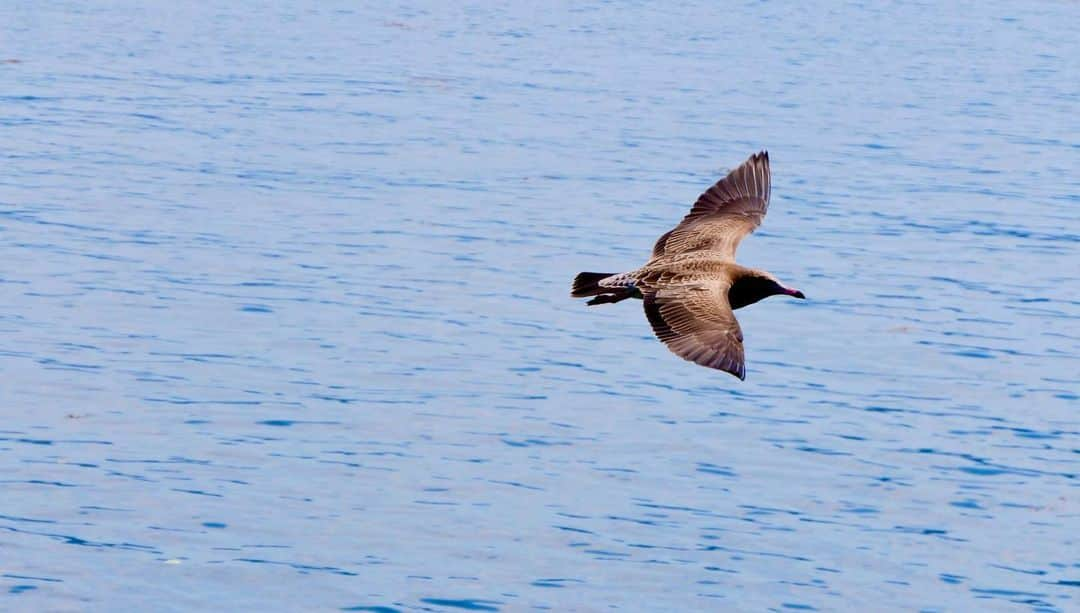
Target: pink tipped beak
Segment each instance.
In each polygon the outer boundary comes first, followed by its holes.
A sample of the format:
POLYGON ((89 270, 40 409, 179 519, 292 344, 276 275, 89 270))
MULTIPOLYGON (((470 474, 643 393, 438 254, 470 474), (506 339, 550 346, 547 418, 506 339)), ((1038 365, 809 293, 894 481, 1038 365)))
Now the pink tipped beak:
POLYGON ((805 295, 800 290, 794 289, 785 289, 785 293, 790 296, 801 299, 805 299, 805 295))

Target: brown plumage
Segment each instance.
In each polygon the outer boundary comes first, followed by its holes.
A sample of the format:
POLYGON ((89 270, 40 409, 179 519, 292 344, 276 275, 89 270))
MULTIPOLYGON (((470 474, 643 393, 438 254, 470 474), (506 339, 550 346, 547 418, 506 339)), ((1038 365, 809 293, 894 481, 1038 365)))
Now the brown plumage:
POLYGON ((582 272, 574 279, 572 297, 594 297, 588 305, 620 302, 628 298, 643 298, 646 315, 656 335, 675 354, 701 365, 725 371, 745 380, 743 334, 732 311, 772 295, 782 294, 804 299, 802 292, 784 286, 768 272, 744 267, 735 262, 735 252, 741 240, 760 225, 768 209, 771 181, 768 152, 763 151, 754 155, 701 195, 689 213, 675 228, 661 236, 656 243, 650 260, 638 270, 617 274, 582 272))

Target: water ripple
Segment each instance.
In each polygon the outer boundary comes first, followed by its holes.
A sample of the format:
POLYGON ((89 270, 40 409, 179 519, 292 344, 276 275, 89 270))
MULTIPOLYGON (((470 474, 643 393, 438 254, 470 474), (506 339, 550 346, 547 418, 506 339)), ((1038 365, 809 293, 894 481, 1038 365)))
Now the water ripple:
POLYGON ((225 7, 0 6, 8 36, 0 65, 4 171, 0 177, 0 333, 2 480, 0 610, 143 609, 149 599, 167 610, 331 609, 380 612, 479 610, 875 610, 1076 610, 1079 452, 1077 223, 1077 120, 1075 8, 1066 3, 817 8, 765 2, 722 13, 703 5, 599 5, 540 11, 526 7, 356 6, 339 3, 257 7, 245 1, 225 7), (746 383, 681 362, 654 340, 637 304, 591 309, 565 296, 574 272, 635 267, 707 184, 750 152, 765 147, 772 153, 775 189, 768 221, 740 247, 740 258, 805 289, 806 302, 770 300, 738 312, 747 342, 746 383))

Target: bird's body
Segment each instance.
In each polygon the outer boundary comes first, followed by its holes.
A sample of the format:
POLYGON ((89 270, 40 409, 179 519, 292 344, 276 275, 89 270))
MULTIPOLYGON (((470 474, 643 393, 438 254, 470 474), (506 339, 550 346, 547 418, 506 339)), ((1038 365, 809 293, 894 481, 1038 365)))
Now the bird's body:
POLYGON ((771 187, 768 152, 762 152, 753 156, 700 196, 691 211, 679 225, 659 238, 649 261, 641 268, 625 273, 581 273, 575 278, 571 294, 575 297, 594 297, 587 304, 615 303, 630 298, 643 298, 646 315, 657 337, 679 356, 702 365, 723 370, 744 380, 745 370, 742 333, 733 311, 772 295, 782 294, 803 298, 802 292, 785 287, 769 273, 739 265, 735 261, 735 252, 741 239, 759 226, 767 211, 771 187))

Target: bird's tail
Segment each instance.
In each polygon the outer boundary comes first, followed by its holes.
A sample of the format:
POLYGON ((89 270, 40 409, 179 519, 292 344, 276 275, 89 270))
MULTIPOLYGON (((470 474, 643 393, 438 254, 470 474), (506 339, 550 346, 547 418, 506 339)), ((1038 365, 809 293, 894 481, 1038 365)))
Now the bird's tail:
POLYGON ((604 288, 599 286, 599 281, 606 278, 613 276, 618 273, 610 273, 580 272, 574 279, 571 292, 571 297, 587 297, 612 292, 611 288, 604 288))
POLYGON ((571 292, 571 297, 583 297, 596 296, 585 304, 592 306, 598 304, 615 303, 634 297, 641 297, 632 284, 628 283, 624 286, 615 285, 599 286, 600 281, 617 275, 617 273, 604 273, 582 272, 575 277, 571 292))

